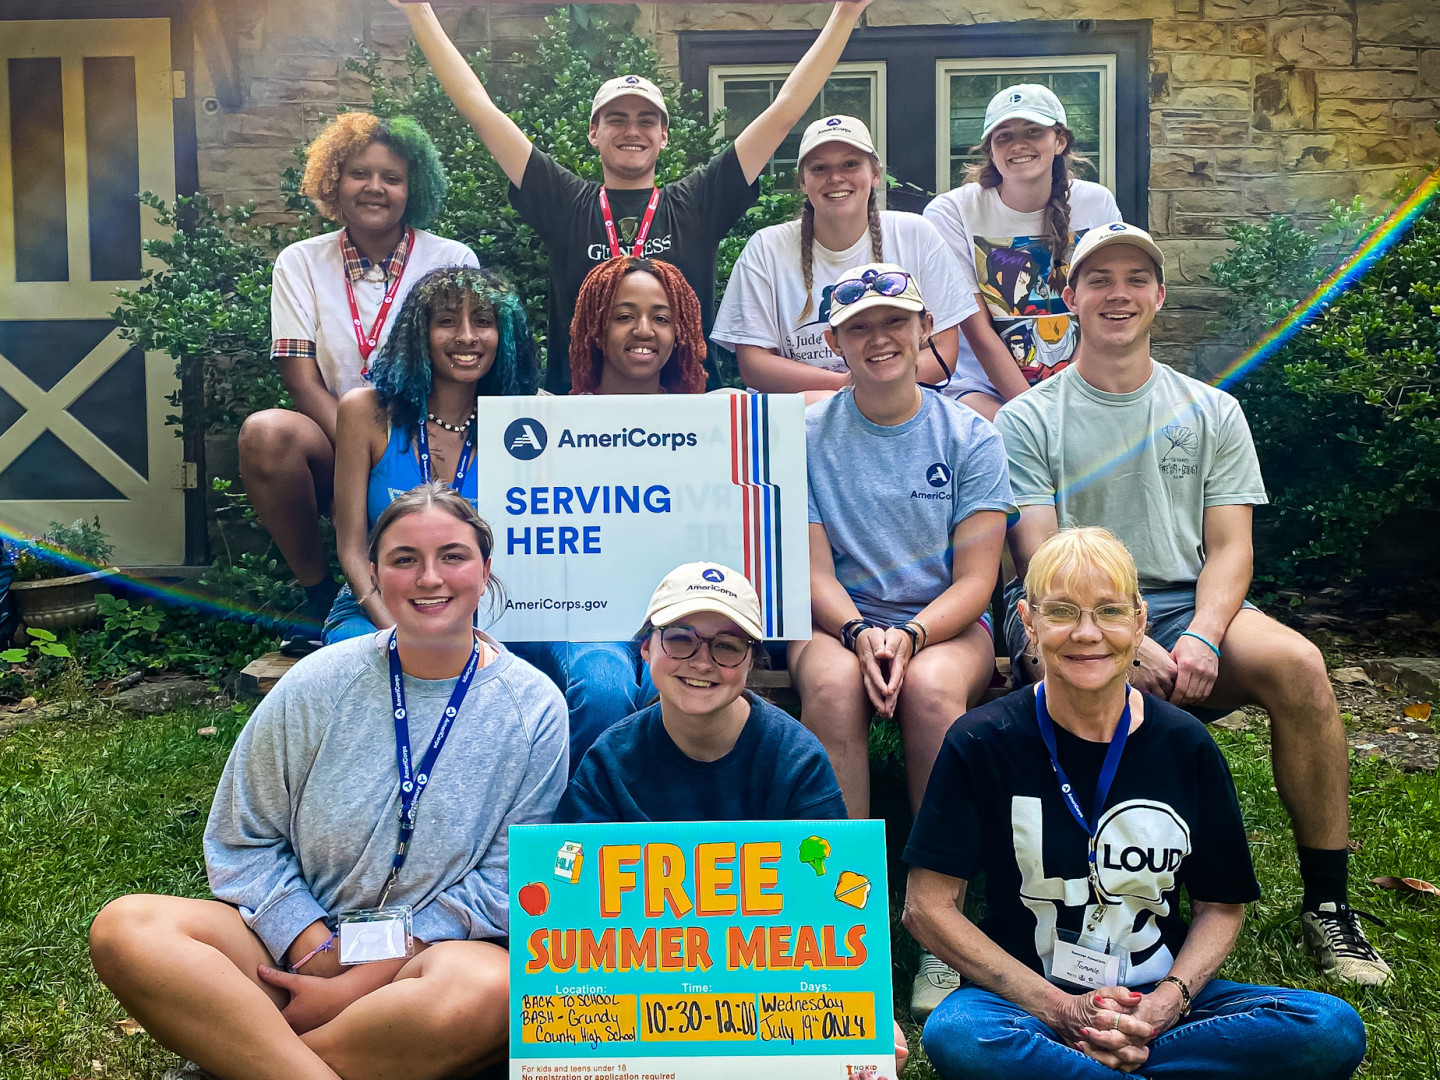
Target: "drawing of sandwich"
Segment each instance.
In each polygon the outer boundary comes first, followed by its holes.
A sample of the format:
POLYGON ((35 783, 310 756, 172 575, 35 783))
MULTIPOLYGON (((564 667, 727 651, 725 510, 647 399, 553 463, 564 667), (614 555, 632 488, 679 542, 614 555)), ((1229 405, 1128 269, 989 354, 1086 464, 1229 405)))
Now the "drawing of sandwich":
POLYGON ((866 905, 870 893, 871 881, 863 875, 850 871, 842 871, 839 877, 834 895, 836 899, 842 903, 857 909, 863 909, 866 905))

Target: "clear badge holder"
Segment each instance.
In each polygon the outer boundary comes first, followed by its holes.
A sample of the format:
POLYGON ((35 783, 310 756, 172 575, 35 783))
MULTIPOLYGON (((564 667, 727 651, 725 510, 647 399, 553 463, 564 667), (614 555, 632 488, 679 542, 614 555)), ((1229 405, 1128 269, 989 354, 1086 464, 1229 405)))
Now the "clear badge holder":
POLYGON ((393 905, 379 909, 369 909, 348 913, 339 917, 339 963, 343 966, 406 958, 414 955, 412 927, 412 908, 407 905, 393 905))
POLYGON ((1070 987, 1089 989, 1123 986, 1128 975, 1128 950, 1111 946, 1106 937, 1057 929, 1055 933, 1051 961, 1051 981, 1070 987))

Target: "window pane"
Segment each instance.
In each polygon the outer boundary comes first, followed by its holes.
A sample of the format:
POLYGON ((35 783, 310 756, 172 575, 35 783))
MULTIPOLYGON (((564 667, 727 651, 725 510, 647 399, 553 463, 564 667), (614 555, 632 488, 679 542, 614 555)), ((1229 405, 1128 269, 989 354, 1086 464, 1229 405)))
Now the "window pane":
POLYGON ((983 155, 972 155, 969 149, 980 142, 986 107, 991 97, 1005 87, 1020 83, 1037 83, 1051 88, 1065 107, 1068 124, 1076 134, 1076 151, 1091 159, 1092 164, 1079 166, 1076 171, 1082 179, 1097 180, 1098 174, 1094 163, 1100 161, 1101 74, 1099 70, 1069 70, 1048 73, 1042 69, 1029 71, 1008 70, 991 74, 969 72, 950 75, 950 182, 952 187, 963 183, 966 166, 983 160, 983 155))
MULTIPOLYGON (((786 137, 764 170, 775 177, 777 189, 793 186, 801 136, 808 125, 820 117, 833 114, 857 115, 874 129, 872 78, 868 75, 841 75, 830 78, 805 114, 786 137)), ((783 84, 784 77, 722 76, 720 104, 727 110, 723 136, 732 140, 774 100, 783 84)))

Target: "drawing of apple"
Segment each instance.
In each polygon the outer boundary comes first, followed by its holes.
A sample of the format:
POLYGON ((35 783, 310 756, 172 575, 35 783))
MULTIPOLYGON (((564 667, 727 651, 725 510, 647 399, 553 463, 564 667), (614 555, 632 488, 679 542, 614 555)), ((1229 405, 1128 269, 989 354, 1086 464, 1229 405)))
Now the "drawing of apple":
POLYGON ((549 900, 549 889, 543 882, 531 882, 520 888, 518 895, 518 901, 522 909, 530 916, 541 916, 548 910, 549 900))

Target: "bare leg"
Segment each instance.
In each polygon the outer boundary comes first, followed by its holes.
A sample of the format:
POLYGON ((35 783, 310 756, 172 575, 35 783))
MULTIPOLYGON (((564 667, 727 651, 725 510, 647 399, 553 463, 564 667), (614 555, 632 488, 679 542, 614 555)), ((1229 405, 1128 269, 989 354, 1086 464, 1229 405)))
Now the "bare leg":
POLYGON ((192 1060, 224 1080, 336 1080, 336 1073, 295 1035, 279 1011, 286 994, 259 983, 258 965, 274 963, 259 939, 247 928, 236 910, 220 902, 150 895, 134 895, 118 898, 101 911, 90 928, 90 954, 97 973, 129 1013, 160 1044, 192 1060))
POLYGON ((478 1068, 505 1058, 508 1034, 508 955, 502 948, 487 942, 455 941, 436 943, 404 966, 394 981, 357 1000, 332 1021, 303 1036, 304 1042, 346 1080, 429 1080, 470 1075, 478 1068))
POLYGON ((989 420, 993 421, 1000 408, 1004 403, 1000 400, 986 393, 979 391, 973 391, 960 396, 958 400, 989 420))
POLYGON ((1271 717, 1272 765, 1277 791, 1290 816, 1298 845, 1336 851, 1348 843, 1348 751, 1344 727, 1321 653, 1303 636, 1253 609, 1242 609, 1231 623, 1220 644, 1223 656, 1214 690, 1206 705, 1220 707, 1259 704, 1271 717))
POLYGON ((905 747, 907 784, 912 810, 917 813, 933 767, 946 734, 955 721, 983 696, 994 667, 994 649, 992 639, 980 624, 973 624, 957 637, 929 646, 916 655, 909 665, 900 692, 897 712, 905 747))
POLYGON ((851 819, 868 818, 870 811, 870 790, 868 744, 868 728, 875 711, 864 689, 858 659, 839 640, 817 627, 810 641, 793 642, 789 647, 788 662, 795 688, 801 699, 801 722, 818 737, 825 749, 836 774, 851 819))
POLYGON ((320 508, 329 506, 333 494, 334 449, 320 426, 302 413, 280 409, 269 409, 250 415, 242 426, 238 442, 240 469, 245 490, 260 518, 302 587, 314 586, 325 578, 327 566, 319 524, 320 508))

